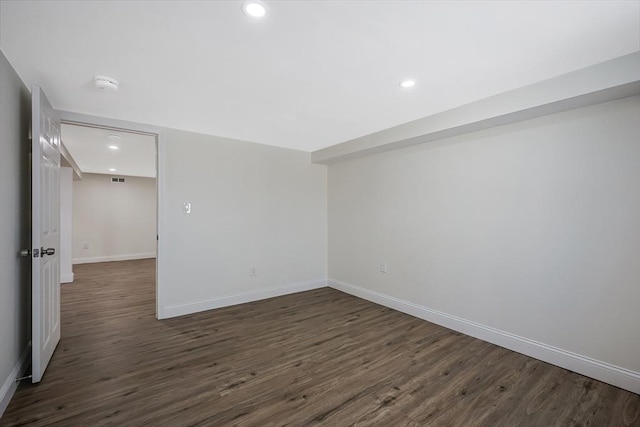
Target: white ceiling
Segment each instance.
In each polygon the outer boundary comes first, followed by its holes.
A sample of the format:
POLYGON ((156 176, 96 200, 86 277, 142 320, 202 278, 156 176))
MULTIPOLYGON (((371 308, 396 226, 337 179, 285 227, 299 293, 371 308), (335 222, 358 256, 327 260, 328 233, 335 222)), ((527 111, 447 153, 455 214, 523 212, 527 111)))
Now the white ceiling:
POLYGON ((114 176, 131 176, 156 177, 156 149, 155 136, 73 125, 63 123, 61 127, 61 140, 83 173, 89 173, 108 174, 114 176), (117 135, 121 139, 109 139, 108 135, 117 135), (112 149, 108 147, 116 145, 117 149, 112 149))
POLYGON ((640 50, 640 1, 266 1, 270 12, 260 21, 243 15, 240 1, 0 1, 0 47, 27 85, 40 84, 57 109, 194 131, 279 146, 312 151, 610 59, 640 50), (106 74, 122 82, 116 93, 98 93, 91 83, 94 74, 106 74), (418 84, 410 91, 397 86, 405 78, 414 78, 418 84))

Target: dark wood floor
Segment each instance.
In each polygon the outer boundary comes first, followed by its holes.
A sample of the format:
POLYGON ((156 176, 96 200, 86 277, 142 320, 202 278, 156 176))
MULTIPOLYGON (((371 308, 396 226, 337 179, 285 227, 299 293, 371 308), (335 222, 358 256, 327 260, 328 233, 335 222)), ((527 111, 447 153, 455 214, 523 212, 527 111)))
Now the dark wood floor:
POLYGON ((144 260, 75 266, 76 283, 62 286, 62 340, 40 385, 21 384, 0 425, 42 425, 89 426, 106 425, 299 426, 312 425, 341 426, 640 426, 640 396, 328 288, 161 321, 154 320, 154 260, 144 260))

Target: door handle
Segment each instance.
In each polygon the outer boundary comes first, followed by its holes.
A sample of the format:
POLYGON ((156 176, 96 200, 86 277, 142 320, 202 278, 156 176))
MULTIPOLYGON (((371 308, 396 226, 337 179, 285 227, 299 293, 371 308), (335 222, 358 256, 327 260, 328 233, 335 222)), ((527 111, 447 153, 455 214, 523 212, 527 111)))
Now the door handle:
POLYGON ((31 250, 29 249, 25 249, 20 251, 20 256, 25 257, 29 257, 31 254, 31 250))
POLYGON ((50 256, 55 254, 55 248, 48 248, 46 249, 42 247, 41 250, 41 257, 46 256, 44 255, 48 255, 50 256))

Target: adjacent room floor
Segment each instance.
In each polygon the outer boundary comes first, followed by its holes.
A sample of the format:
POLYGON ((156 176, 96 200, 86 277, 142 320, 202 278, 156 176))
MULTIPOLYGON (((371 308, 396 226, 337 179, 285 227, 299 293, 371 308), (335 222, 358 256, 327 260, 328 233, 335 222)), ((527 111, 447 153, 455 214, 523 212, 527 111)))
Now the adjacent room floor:
POLYGON ((113 425, 302 426, 307 425, 358 426, 537 426, 574 425, 611 426, 640 425, 640 396, 363 300, 327 288, 161 321, 155 319, 155 260, 75 265, 76 282, 62 287, 62 339, 41 384, 22 384, 1 420, 0 425, 113 425))

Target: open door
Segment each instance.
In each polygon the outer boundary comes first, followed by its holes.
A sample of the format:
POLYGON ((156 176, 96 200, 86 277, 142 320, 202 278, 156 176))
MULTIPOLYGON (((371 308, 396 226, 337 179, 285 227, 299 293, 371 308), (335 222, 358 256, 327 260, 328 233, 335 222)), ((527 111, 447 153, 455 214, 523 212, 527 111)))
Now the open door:
POLYGON ((60 339, 60 275, 59 264, 60 228, 60 123, 54 111, 40 87, 32 86, 32 246, 31 250, 32 268, 32 383, 39 383, 60 339))

